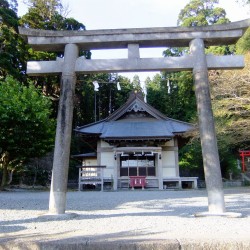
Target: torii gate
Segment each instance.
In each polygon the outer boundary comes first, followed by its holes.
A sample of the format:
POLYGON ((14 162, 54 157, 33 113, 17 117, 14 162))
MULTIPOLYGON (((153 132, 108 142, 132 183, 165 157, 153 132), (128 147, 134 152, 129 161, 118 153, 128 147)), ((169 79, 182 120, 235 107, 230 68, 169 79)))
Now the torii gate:
POLYGON ((73 101, 76 79, 76 73, 121 72, 138 71, 179 71, 188 70, 193 71, 195 90, 199 120, 199 125, 206 184, 208 196, 208 214, 224 215, 226 213, 220 166, 214 122, 211 104, 208 76, 208 69, 235 69, 244 67, 244 56, 223 56, 205 55, 204 46, 234 44, 243 34, 250 25, 250 19, 241 21, 227 24, 202 27, 180 27, 125 29, 78 31, 53 31, 19 28, 19 33, 27 38, 29 43, 34 50, 47 51, 64 51, 64 58, 59 58, 55 61, 44 61, 28 62, 27 73, 31 75, 62 74, 60 100, 58 114, 51 188, 50 194, 49 213, 57 215, 65 214, 68 173, 72 127, 73 101), (167 58, 140 58, 139 48, 160 47, 170 47, 190 47, 190 54, 181 57, 167 58), (121 48, 128 48, 128 59, 102 59, 88 60, 79 56, 79 49, 89 50, 102 49, 118 49, 121 48))

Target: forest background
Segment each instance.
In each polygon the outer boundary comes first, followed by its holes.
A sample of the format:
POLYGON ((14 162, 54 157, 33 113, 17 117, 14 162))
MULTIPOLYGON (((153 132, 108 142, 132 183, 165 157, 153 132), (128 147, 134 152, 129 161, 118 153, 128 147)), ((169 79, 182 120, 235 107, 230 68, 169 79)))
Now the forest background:
MULTIPOLYGON (((52 30, 86 30, 85 25, 67 16, 68 10, 62 4, 60 0, 27 0, 28 12, 19 18, 17 0, 0 0, 0 167, 1 189, 10 184, 49 185, 52 166, 56 120, 60 89, 60 76, 31 77, 26 74, 26 63, 30 60, 53 60, 57 57, 63 57, 63 53, 34 52, 18 33, 18 26, 29 28, 52 30)), ((78 74, 77 79, 76 91, 74 99, 74 111, 73 128, 105 118, 124 103, 132 90, 144 91, 148 103, 169 117, 197 124, 196 102, 194 93, 192 72, 177 72, 173 73, 161 72, 145 80, 144 89, 142 89, 139 76, 135 75, 132 80, 119 74, 78 74), (94 89, 93 82, 98 82, 99 86, 98 91, 94 89)), ((232 173, 235 179, 240 174, 239 151, 250 149, 250 54, 250 28, 236 45, 207 47, 205 52, 220 55, 244 54, 246 66, 243 70, 220 71, 210 70, 209 75, 213 109, 215 119, 222 174, 224 178, 228 178, 232 173)), ((201 26, 226 23, 230 22, 224 9, 218 6, 218 0, 190 0, 180 12, 177 22, 178 26, 201 26)), ((185 141, 180 150, 180 161, 181 175, 191 175, 203 178, 203 168, 198 129, 186 135, 185 141)), ((76 135, 72 137, 71 155, 88 152, 92 149, 76 135)), ((163 56, 182 56, 190 51, 186 48, 166 48, 163 52, 163 56)), ((77 179, 76 163, 72 160, 70 165, 69 179, 77 179)), ((81 51, 81 56, 91 60, 91 51, 81 51)), ((239 4, 250 7, 250 0, 242 0, 239 4)))

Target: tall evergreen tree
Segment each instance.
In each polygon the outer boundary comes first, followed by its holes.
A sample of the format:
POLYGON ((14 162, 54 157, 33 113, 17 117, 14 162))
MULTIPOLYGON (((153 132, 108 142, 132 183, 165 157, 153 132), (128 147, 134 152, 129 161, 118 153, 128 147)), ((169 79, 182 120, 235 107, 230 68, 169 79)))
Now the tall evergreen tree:
POLYGON ((163 113, 172 118, 185 121, 193 121, 194 117, 196 117, 196 110, 195 97, 193 87, 192 73, 188 72, 176 72, 174 73, 162 73, 155 76, 152 81, 147 82, 147 97, 148 103, 152 105, 163 113))
POLYGON ((226 18, 226 13, 224 9, 219 7, 215 7, 215 4, 219 4, 219 0, 191 0, 180 12, 177 23, 180 26, 184 26, 188 27, 193 26, 204 26, 216 24, 220 24, 229 22, 229 18, 226 18))
MULTIPOLYGON (((178 17, 178 22, 177 20, 178 25, 187 27, 204 26, 229 23, 230 21, 226 16, 226 12, 223 8, 214 6, 219 3, 219 0, 190 0, 190 3, 185 6, 181 11, 178 17)), ((207 53, 210 53, 220 55, 226 55, 231 54, 235 52, 235 46, 211 46, 208 48, 206 48, 207 53)))
POLYGON ((25 58, 26 54, 24 42, 18 34, 18 19, 16 11, 17 7, 17 4, 15 0, 9 2, 5 0, 1 0, 0 3, 0 79, 5 79, 7 75, 12 75, 15 79, 23 80, 25 75, 25 58))
MULTIPOLYGON (((212 101, 215 119, 217 134, 222 173, 224 177, 228 177, 229 172, 238 172, 236 160, 237 154, 237 147, 249 143, 245 140, 242 140, 242 136, 246 134, 244 127, 247 126, 247 121, 239 117, 240 115, 238 108, 234 111, 234 107, 239 107, 239 104, 234 104, 232 95, 239 92, 232 87, 236 84, 239 91, 242 94, 241 88, 245 89, 244 83, 237 79, 235 83, 231 82, 228 72, 226 79, 225 77, 223 78, 224 82, 220 80, 220 76, 225 76, 224 71, 210 71, 209 76, 211 85, 212 101), (237 134, 236 138, 233 136, 237 134), (230 91, 234 92, 229 94, 230 91), (230 87, 228 84, 230 81, 230 87), (245 124, 242 126, 239 124, 245 124), (234 129, 232 128, 236 125, 234 129)), ((188 26, 192 26, 216 24, 228 23, 229 21, 226 17, 226 12, 221 8, 216 8, 213 6, 220 1, 214 0, 191 0, 189 4, 181 11, 178 22, 182 25, 188 26)), ((189 144, 185 146, 181 152, 181 165, 185 167, 193 165, 202 164, 201 157, 198 157, 197 152, 200 152, 200 142, 198 133, 194 133, 192 139, 189 144)), ((221 55, 231 54, 235 52, 235 46, 213 46, 206 48, 206 52, 221 55)), ((241 105, 241 107, 247 115, 247 105, 241 105)))
MULTIPOLYGON (((161 100, 167 105, 161 104, 165 113, 167 112, 177 119, 189 121, 196 123, 196 112, 195 97, 193 87, 192 72, 178 72, 176 73, 162 73, 159 85, 158 95, 154 92, 154 98, 150 103, 157 103, 157 96, 161 96, 161 100), (169 107, 175 107, 172 109, 169 107)), ((200 26, 227 23, 229 22, 224 9, 214 6, 220 1, 216 0, 191 0, 180 12, 178 20, 178 25, 185 26, 200 26)), ((192 135, 191 134, 192 140, 181 150, 180 159, 180 165, 182 169, 186 169, 189 171, 192 166, 198 170, 202 165, 201 149, 198 135, 198 131, 192 135)), ((235 50, 234 46, 213 46, 206 48, 206 52, 210 53, 223 55, 228 54, 232 54, 235 50)), ((164 53, 165 56, 181 56, 186 53, 190 53, 188 48, 168 48, 164 53)), ((220 153, 225 155, 225 151, 221 150, 223 144, 219 143, 220 149, 220 153)), ((210 75, 214 75, 215 71, 210 71, 210 75)), ((153 91, 148 89, 148 95, 153 91)), ((223 156, 221 159, 225 159, 223 156)))
MULTIPOLYGON (((85 26, 83 24, 72 18, 67 18, 62 15, 64 10, 64 9, 60 0, 26 0, 29 7, 28 13, 21 17, 20 21, 20 25, 24 27, 29 28, 49 30, 85 30, 85 26)), ((60 87, 60 76, 47 76, 41 77, 30 77, 34 81, 36 86, 40 86, 43 90, 43 94, 50 97, 53 101, 54 117, 56 117, 59 97, 60 87)), ((58 57, 63 57, 63 52, 59 53, 57 52, 53 53, 34 51, 31 49, 29 49, 29 60, 54 60, 58 57)), ((91 56, 90 51, 81 51, 79 55, 85 56, 88 60, 91 56)), ((76 88, 76 92, 79 90, 76 88)))

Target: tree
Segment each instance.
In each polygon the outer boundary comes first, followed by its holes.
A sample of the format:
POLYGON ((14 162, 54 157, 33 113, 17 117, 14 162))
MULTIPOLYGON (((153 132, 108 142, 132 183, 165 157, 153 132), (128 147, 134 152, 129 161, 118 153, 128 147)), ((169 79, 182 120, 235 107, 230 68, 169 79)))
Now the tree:
MULTIPOLYGON (((229 23, 229 19, 226 17, 226 13, 224 9, 214 6, 220 1, 216 0, 192 0, 180 12, 178 20, 178 25, 185 26, 205 26, 215 24, 229 23)), ((195 100, 193 88, 193 80, 190 72, 180 72, 176 73, 165 73, 165 79, 169 80, 168 86, 170 87, 170 92, 174 99, 179 98, 178 101, 182 100, 185 105, 178 105, 175 101, 174 106, 175 110, 180 114, 179 119, 182 120, 186 113, 189 121, 196 123, 197 120, 195 108, 195 100), (171 92, 171 85, 175 86, 175 90, 171 92), (170 80, 171 78, 176 80, 176 82, 170 80), (189 102, 190 106, 187 105, 189 102), (181 112, 184 111, 184 114, 181 112)), ((188 144, 183 147, 180 151, 180 165, 182 170, 195 169, 199 172, 202 167, 201 149, 198 128, 196 131, 189 135, 191 139, 188 144)), ((224 173, 226 173, 226 169, 230 163, 225 156, 230 153, 230 149, 225 146, 230 144, 228 138, 228 143, 225 143, 226 137, 222 137, 218 136, 218 144, 221 158, 222 168, 226 165, 224 173)), ((231 54, 235 52, 235 46, 213 46, 206 48, 206 53, 211 53, 221 55, 231 54)), ((170 48, 164 52, 164 56, 180 56, 189 52, 189 48, 170 48)), ((212 75, 217 76, 217 71, 210 71, 210 78, 212 75)), ((214 107, 218 103, 213 102, 214 107)), ((164 98, 167 100, 171 100, 171 96, 170 99, 164 98)))
POLYGON ((179 155, 180 160, 179 163, 181 176, 197 176, 202 179, 204 179, 204 174, 202 154, 201 144, 200 139, 197 130, 186 135, 188 141, 184 146, 180 148, 179 155))
POLYGON ((234 153, 238 153, 239 149, 250 149, 250 133, 249 128, 250 124, 249 120, 250 116, 250 79, 249 75, 250 71, 250 55, 248 52, 245 56, 245 68, 242 70, 221 71, 217 71, 215 75, 210 75, 211 89, 211 93, 213 105, 214 115, 216 119, 216 123, 219 140, 223 140, 223 144, 228 148, 234 153))
POLYGON ((23 162, 29 158, 38 157, 44 155, 53 148, 54 140, 55 123, 53 119, 51 119, 51 103, 48 98, 42 96, 36 88, 31 84, 27 87, 22 85, 11 77, 7 77, 5 81, 0 81, 0 139, 1 151, 0 149, 2 172, 2 180, 1 187, 5 186, 7 179, 7 171, 23 162))
POLYGON ((73 18, 68 18, 65 16, 67 11, 63 6, 60 0, 27 0, 26 3, 29 6, 28 13, 23 16, 20 21, 21 25, 27 28, 41 29, 48 30, 85 30, 85 26, 73 18))
POLYGON ((29 6, 28 13, 24 15, 21 19, 21 24, 28 28, 42 29, 49 30, 57 30, 57 26, 61 24, 58 23, 64 18, 60 15, 62 11, 63 7, 60 0, 27 0, 26 3, 29 6))
MULTIPOLYGON (((74 100, 75 105, 73 123, 73 127, 80 126, 94 121, 94 97, 96 94, 97 100, 97 112, 98 116, 97 120, 105 118, 109 115, 109 110, 113 111, 117 106, 120 101, 117 97, 119 95, 115 83, 109 84, 110 80, 110 74, 97 74, 93 75, 77 74, 76 85, 74 100), (95 93, 92 82, 95 80, 100 81, 100 87, 99 92, 95 93), (111 108, 108 107, 110 103, 111 108)), ((28 0, 29 8, 28 13, 21 18, 20 25, 27 28, 43 29, 48 30, 85 30, 85 26, 83 24, 72 18, 66 18, 64 15, 64 9, 60 0, 28 0)), ((45 77, 32 77, 31 79, 35 82, 35 86, 40 86, 44 95, 49 97, 53 100, 54 112, 53 116, 56 117, 59 96, 60 88, 60 76, 47 76, 45 77)), ((56 57, 64 57, 63 53, 49 53, 35 52, 31 49, 29 49, 30 56, 28 60, 55 60, 56 57)), ((73 140, 72 143, 72 152, 78 151, 81 147, 80 143, 73 140)), ((86 59, 90 59, 91 55, 90 51, 80 51, 80 56, 84 56, 86 59)), ((123 87, 123 83, 121 81, 122 93, 126 93, 123 87)), ((121 101, 125 96, 120 95, 121 101)))
POLYGON ((214 7, 215 4, 218 4, 219 0, 191 0, 190 3, 185 6, 181 11, 178 18, 177 24, 181 26, 187 26, 185 27, 196 26, 205 26, 215 24, 220 24, 229 22, 229 18, 226 18, 226 13, 224 9, 219 7, 214 7))
POLYGON ((76 126, 83 125, 95 121, 94 117, 95 109, 96 104, 96 121, 106 118, 111 113, 122 105, 127 99, 129 92, 133 90, 133 86, 127 78, 120 76, 116 74, 99 74, 91 75, 80 75, 77 84, 76 89, 77 89, 75 97, 75 122, 74 120, 76 126), (99 86, 98 91, 94 91, 93 81, 96 81, 99 86), (119 83, 121 89, 119 91, 117 87, 118 83, 119 83))
POLYGON ((250 28, 248 28, 244 35, 240 38, 236 45, 236 53, 239 54, 246 54, 249 50, 250 52, 250 28))
POLYGON ((134 75, 132 82, 132 85, 134 90, 141 91, 142 89, 139 76, 138 75, 134 75))
POLYGON ((11 75, 15 78, 21 80, 25 79, 25 58, 26 54, 24 42, 18 34, 18 18, 16 12, 16 1, 10 1, 11 5, 7 0, 1 0, 0 3, 0 79, 4 79, 7 75, 11 75))
MULTIPOLYGON (((185 6, 181 11, 178 17, 178 22, 177 20, 178 25, 187 27, 204 26, 229 23, 230 21, 226 16, 226 12, 223 8, 214 6, 219 3, 219 0, 190 0, 190 3, 185 6)), ((235 52, 235 48, 234 44, 229 46, 211 46, 205 49, 207 53, 212 53, 218 55, 226 55, 231 54, 235 52)))
MULTIPOLYGON (((21 17, 19 22, 22 27, 38 29, 49 30, 85 30, 85 26, 83 24, 72 18, 67 18, 63 16, 65 8, 62 5, 60 0, 26 0, 28 7, 29 5, 28 13, 21 17)), ((57 111, 60 89, 60 76, 42 76, 37 77, 30 77, 34 82, 35 86, 41 87, 44 95, 50 97, 53 102, 54 117, 58 116, 57 115, 57 111)), ((38 61, 49 60, 54 60, 58 57, 63 57, 63 52, 57 53, 59 52, 44 52, 34 51, 29 47, 29 58, 26 60, 34 60, 38 61)), ((84 56, 86 59, 90 59, 91 55, 90 51, 80 51, 80 56, 84 56)), ((76 92, 78 91, 76 88, 76 92)))
MULTIPOLYGON (((193 80, 191 72, 176 72, 172 73, 166 72, 162 74, 159 84, 161 85, 160 90, 163 93, 154 94, 160 96, 164 104, 160 104, 162 107, 161 111, 176 119, 190 121, 194 121, 196 118, 196 113, 195 96, 193 86, 193 80)), ((182 26, 204 26, 229 22, 229 21, 226 17, 226 13, 224 9, 213 6, 218 3, 218 0, 191 0, 180 12, 177 23, 182 26)), ((189 53, 189 48, 167 48, 162 54, 167 57, 172 56, 178 57, 189 53)), ((222 54, 231 54, 234 49, 232 46, 213 46, 206 49, 207 53, 222 54)), ((148 93, 148 98, 151 103, 158 103, 157 98, 154 100, 150 100, 152 92, 149 88, 148 93)))
POLYGON ((193 84, 192 74, 189 72, 176 72, 172 73, 166 72, 155 76, 152 81, 147 84, 147 97, 148 103, 152 105, 163 113, 172 118, 181 120, 186 121, 192 121, 194 116, 196 118, 196 105, 193 84))
MULTIPOLYGON (((250 79, 249 75, 250 67, 250 55, 248 52, 245 57, 246 67, 242 70, 230 70, 210 71, 209 78, 211 89, 211 94, 213 110, 217 135, 217 139, 219 151, 222 174, 225 178, 229 178, 229 173, 233 173, 235 178, 239 172, 237 161, 240 149, 246 150, 250 150, 250 133, 249 129, 250 125, 250 89, 249 91, 250 79)), ((182 169, 192 169, 202 165, 201 152, 198 129, 192 133, 190 142, 181 149, 180 154, 180 165, 182 169)))

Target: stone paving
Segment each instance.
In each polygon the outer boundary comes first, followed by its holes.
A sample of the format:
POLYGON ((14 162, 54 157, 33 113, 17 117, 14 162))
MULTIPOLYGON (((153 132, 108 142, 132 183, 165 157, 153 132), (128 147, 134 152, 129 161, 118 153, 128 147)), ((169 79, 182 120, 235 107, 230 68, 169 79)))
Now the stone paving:
POLYGON ((0 249, 111 249, 250 249, 250 187, 244 188, 229 188, 224 190, 227 212, 233 212, 242 213, 242 218, 211 217, 197 218, 194 214, 207 211, 207 195, 206 190, 154 191, 141 190, 113 192, 98 192, 94 191, 86 192, 67 192, 67 216, 45 216, 48 210, 49 192, 25 191, 0 192, 0 249))

